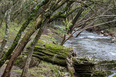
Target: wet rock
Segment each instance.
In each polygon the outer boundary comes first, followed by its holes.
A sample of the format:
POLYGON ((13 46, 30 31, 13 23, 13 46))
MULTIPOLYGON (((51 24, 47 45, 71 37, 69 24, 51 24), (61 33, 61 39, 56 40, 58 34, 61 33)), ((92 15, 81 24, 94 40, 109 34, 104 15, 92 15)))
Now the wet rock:
POLYGON ((73 64, 73 66, 75 70, 76 76, 81 77, 91 77, 94 70, 95 70, 95 66, 96 64, 94 60, 94 59, 86 57, 87 58, 76 57, 78 58, 72 58, 73 64))
POLYGON ((116 37, 112 37, 111 43, 112 43, 116 42, 116 37))
POLYGON ((65 72, 62 77, 71 77, 70 73, 66 72, 65 72))
POLYGON ((77 58, 72 58, 72 61, 75 72, 75 76, 78 77, 106 77, 112 74, 112 72, 111 71, 101 70, 100 70, 95 67, 99 64, 92 58, 87 57, 83 58, 81 57, 75 57, 77 58))

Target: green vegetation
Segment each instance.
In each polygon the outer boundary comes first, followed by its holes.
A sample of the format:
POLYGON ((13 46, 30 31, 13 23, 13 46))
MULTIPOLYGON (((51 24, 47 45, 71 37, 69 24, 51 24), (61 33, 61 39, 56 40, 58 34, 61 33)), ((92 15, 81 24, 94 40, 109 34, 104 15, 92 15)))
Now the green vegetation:
POLYGON ((116 34, 116 28, 112 28, 110 29, 106 29, 109 31, 115 34, 116 34))
POLYGON ((53 63, 53 64, 57 64, 62 66, 66 66, 66 59, 70 54, 71 56, 72 50, 72 48, 69 48, 58 45, 53 44, 49 44, 42 42, 44 41, 39 40, 36 46, 35 47, 33 56, 42 60, 53 63))
MULTIPOLYGON (((19 56, 16 60, 14 65, 19 67, 22 68, 23 68, 26 60, 26 55, 22 55, 24 56, 19 56)), ((30 67, 34 67, 39 65, 40 61, 39 59, 33 57, 30 64, 30 67)))
MULTIPOLYGON (((12 40, 14 39, 17 33, 21 26, 16 23, 12 22, 10 22, 9 35, 9 39, 12 40)), ((0 39, 3 39, 5 31, 5 25, 7 24, 3 23, 2 27, 0 29, 0 39)))
POLYGON ((42 35, 40 39, 46 43, 49 44, 53 44, 51 43, 58 41, 52 37, 52 34, 47 34, 49 35, 42 35))
POLYGON ((112 77, 116 77, 116 73, 115 75, 112 77))
POLYGON ((104 67, 104 66, 108 68, 108 69, 112 69, 116 67, 116 61, 114 60, 110 61, 102 61, 98 63, 99 66, 104 67))
POLYGON ((112 72, 103 70, 104 71, 96 71, 94 72, 92 77, 107 77, 112 74, 112 72))
MULTIPOLYGON (((73 51, 72 48, 68 48, 63 46, 64 43, 68 40, 74 35, 77 37, 82 32, 85 30, 89 29, 93 30, 97 32, 103 36, 113 36, 112 40, 112 44, 113 43, 115 39, 114 35, 116 34, 115 21, 116 23, 116 13, 115 9, 116 5, 116 1, 114 0, 9 0, 3 1, 5 0, 0 0, 0 42, 1 48, 0 54, 4 54, 0 56, 0 68, 7 60, 8 62, 6 67, 2 76, 0 77, 9 77, 10 75, 11 70, 14 64, 20 68, 15 71, 20 73, 23 72, 21 76, 22 77, 27 75, 29 66, 30 64, 30 68, 29 72, 32 76, 47 77, 60 77, 64 74, 63 72, 67 72, 65 68, 65 71, 60 66, 68 67, 66 66, 73 67, 76 71, 76 73, 86 77, 86 75, 89 77, 93 74, 94 75, 103 77, 106 76, 106 71, 95 71, 94 72, 96 63, 93 59, 87 58, 79 58, 73 59, 72 56, 77 54, 72 54, 73 51), (55 23, 63 23, 62 26, 58 26, 57 28, 53 28, 54 25, 59 25, 55 23), (8 29, 10 33, 8 35, 8 29), (6 36, 6 39, 2 38, 6 36), (20 69, 21 68, 23 68, 23 71, 20 69), (6 27, 4 26, 10 26, 8 27, 4 28, 6 27), (1 42, 3 39, 5 41, 1 42), (23 52, 26 48, 27 50, 23 52), (53 64, 57 64, 58 65, 53 65, 53 64), (96 27, 98 27, 98 31, 97 29, 96 27), (30 48, 30 44, 31 42, 31 46, 30 48), (8 43, 8 47, 6 46, 8 43), (28 58, 27 56, 28 53, 28 58), (33 54, 33 59, 32 57, 33 54), (68 61, 69 58, 69 63, 68 61), (48 62, 50 63, 45 63, 48 62)), ((111 68, 115 68, 116 66, 116 62, 111 61, 113 62, 109 63, 110 62, 103 63, 106 67, 111 68)), ((71 74, 72 75, 73 75, 73 71, 69 70, 71 74)), ((89 53, 84 53, 87 54, 89 53)), ((102 66, 102 62, 101 65, 102 66)))
MULTIPOLYGON (((63 76, 64 72, 67 72, 67 69, 64 67, 59 66, 51 64, 52 63, 49 63, 41 61, 39 65, 37 66, 31 67, 29 70, 29 74, 30 72, 31 76, 38 77, 59 77, 63 76)), ((15 69, 17 70, 13 69, 13 72, 17 72, 17 73, 21 74, 22 70, 23 69, 15 69)))

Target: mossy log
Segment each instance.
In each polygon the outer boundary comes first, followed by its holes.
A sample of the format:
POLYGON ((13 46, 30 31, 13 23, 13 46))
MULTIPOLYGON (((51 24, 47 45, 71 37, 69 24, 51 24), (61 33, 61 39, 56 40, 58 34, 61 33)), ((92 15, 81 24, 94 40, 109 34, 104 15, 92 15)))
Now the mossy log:
MULTIPOLYGON (((67 48, 63 46, 52 44, 44 44, 42 43, 44 42, 39 40, 38 44, 35 46, 34 50, 33 57, 35 57, 41 60, 55 64, 62 66, 67 66, 66 62, 66 58, 70 56, 71 55, 73 51, 72 52, 72 48, 67 48)), ((29 48, 28 49, 29 51, 29 48)))

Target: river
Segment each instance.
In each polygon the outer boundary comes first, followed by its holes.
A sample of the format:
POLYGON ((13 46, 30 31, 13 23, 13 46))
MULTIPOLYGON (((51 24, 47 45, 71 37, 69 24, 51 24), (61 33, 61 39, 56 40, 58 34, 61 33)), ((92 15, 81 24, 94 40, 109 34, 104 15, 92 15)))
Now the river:
MULTIPOLYGON (((68 40, 64 45, 65 46, 74 48, 73 49, 75 53, 76 51, 78 58, 79 56, 82 57, 91 57, 97 60, 97 61, 108 60, 116 60, 116 43, 111 43, 111 39, 113 38, 106 36, 101 36, 96 33, 92 33, 87 31, 83 31, 76 39, 75 37, 77 33, 75 33, 73 37, 68 40)), ((115 70, 111 71, 113 70, 110 71, 114 72, 113 74, 108 77, 113 77, 114 74, 116 74, 116 71, 115 70)))
POLYGON ((111 37, 101 36, 96 33, 92 33, 87 31, 82 32, 76 39, 75 37, 77 33, 74 34, 74 37, 70 38, 64 45, 65 46, 74 48, 73 49, 75 53, 76 51, 77 55, 77 56, 81 56, 86 57, 84 56, 95 58, 95 59, 100 61, 103 60, 116 60, 116 43, 111 43, 111 37))

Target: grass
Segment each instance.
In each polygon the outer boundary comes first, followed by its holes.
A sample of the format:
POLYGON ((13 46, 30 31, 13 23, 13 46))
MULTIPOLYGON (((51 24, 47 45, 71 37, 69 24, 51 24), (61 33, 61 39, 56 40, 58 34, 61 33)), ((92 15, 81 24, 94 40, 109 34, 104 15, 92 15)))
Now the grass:
MULTIPOLYGON (((31 76, 29 77, 61 77, 63 74, 63 72, 67 72, 66 68, 64 67, 59 66, 51 64, 51 63, 44 62, 42 61, 38 66, 30 68, 29 71, 29 72, 31 76)), ((21 74, 22 70, 23 69, 16 69, 18 70, 14 70, 12 71, 20 74, 21 74)))
MULTIPOLYGON (((29 73, 31 76, 29 77, 60 77, 65 73, 63 72, 67 72, 67 69, 65 67, 57 66, 59 65, 54 65, 50 63, 44 62, 43 61, 37 66, 35 66, 29 69, 29 73)), ((19 25, 13 22, 10 22, 9 33, 9 41, 14 39, 21 26, 22 25, 19 25)), ((54 41, 56 41, 52 36, 50 31, 48 35, 49 35, 51 36, 43 35, 42 35, 41 39, 45 42, 49 43, 49 44, 53 42, 54 41)), ((3 39, 5 31, 5 23, 3 23, 2 27, 0 29, 0 39, 3 39)), ((22 69, 13 69, 12 72, 15 72, 17 74, 18 72, 18 77, 19 77, 20 74, 21 76, 22 69)), ((32 23, 30 24, 28 25, 30 26, 34 24, 32 23)))
MULTIPOLYGON (((17 24, 13 22, 10 22, 9 25, 10 25, 9 28, 9 38, 10 40, 15 38, 15 37, 17 33, 20 28, 21 27, 17 24)), ((0 40, 2 40, 5 34, 5 23, 3 21, 3 24, 1 28, 0 29, 0 40)))
POLYGON ((116 73, 115 75, 112 77, 116 77, 116 73))
POLYGON ((110 29, 106 29, 109 31, 115 34, 116 34, 116 28, 112 28, 110 29))
MULTIPOLYGON (((22 23, 20 24, 18 24, 14 22, 10 22, 9 25, 9 29, 8 42, 12 42, 15 38, 22 25, 22 23)), ((6 25, 4 21, 0 29, 0 43, 4 37, 5 33, 5 29, 6 29, 5 25, 6 25)), ((35 23, 33 20, 31 23, 30 21, 30 23, 26 29, 27 29, 35 23)), ((23 34, 24 36, 24 33, 28 30, 25 30, 23 34)))

